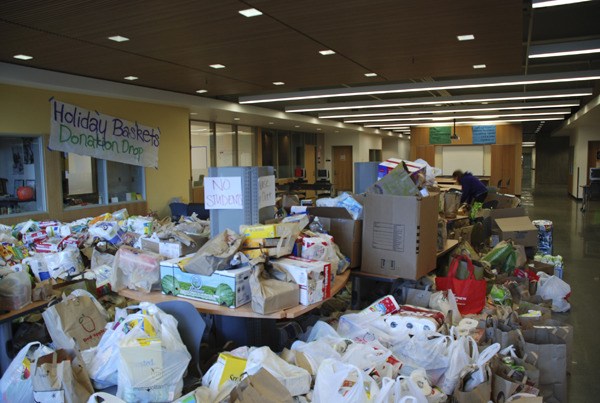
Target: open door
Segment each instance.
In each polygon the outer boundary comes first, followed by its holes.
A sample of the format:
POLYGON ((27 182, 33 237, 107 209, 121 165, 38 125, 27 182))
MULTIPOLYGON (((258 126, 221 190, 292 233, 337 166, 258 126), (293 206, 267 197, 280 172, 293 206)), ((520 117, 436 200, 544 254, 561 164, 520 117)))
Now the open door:
POLYGON ((353 165, 352 146, 332 146, 333 164, 333 184, 336 191, 352 191, 353 175, 353 165))

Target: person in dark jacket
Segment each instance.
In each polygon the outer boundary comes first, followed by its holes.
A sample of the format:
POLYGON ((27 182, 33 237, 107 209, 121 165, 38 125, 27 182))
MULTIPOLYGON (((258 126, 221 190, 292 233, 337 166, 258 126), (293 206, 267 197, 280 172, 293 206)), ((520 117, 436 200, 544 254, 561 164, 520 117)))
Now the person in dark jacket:
POLYGON ((473 219, 481 207, 487 196, 488 192, 486 185, 481 182, 478 178, 474 176, 468 171, 463 173, 461 170, 454 171, 452 176, 457 183, 461 185, 462 189, 461 204, 469 204, 471 211, 470 217, 473 219))

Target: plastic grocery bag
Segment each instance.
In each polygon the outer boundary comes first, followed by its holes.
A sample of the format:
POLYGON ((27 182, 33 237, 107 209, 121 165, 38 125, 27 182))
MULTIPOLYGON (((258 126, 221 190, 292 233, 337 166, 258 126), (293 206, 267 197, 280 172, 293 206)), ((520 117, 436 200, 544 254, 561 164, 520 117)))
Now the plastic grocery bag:
POLYGON ((69 296, 63 296, 63 300, 59 303, 51 306, 45 310, 42 314, 46 326, 56 348, 84 350, 94 347, 99 343, 105 331, 105 327, 108 319, 108 314, 99 302, 87 291, 78 289, 73 291, 69 296))
POLYGON ((159 309, 156 305, 143 301, 139 306, 139 312, 133 314, 126 317, 120 330, 127 333, 118 342, 118 387, 117 396, 128 402, 158 402, 171 401, 181 396, 183 385, 183 376, 191 359, 191 355, 182 341, 177 329, 177 319, 159 309))
MULTIPOLYGON (((438 385, 443 392, 449 395, 453 393, 458 383, 461 371, 467 366, 475 363, 479 355, 477 344, 473 338, 469 336, 461 336, 453 341, 448 353, 449 359, 449 363, 448 368, 440 380, 438 385)), ((456 328, 452 328, 452 332, 454 332, 456 328)))
POLYGON ((28 273, 24 271, 16 272, 11 268, 0 269, 0 311, 6 311, 17 310, 32 302, 32 292, 31 281, 28 273))
POLYGON ((92 394, 88 400, 87 403, 125 403, 124 401, 111 394, 104 392, 97 392, 93 394, 92 394))
POLYGON ((556 276, 551 276, 541 271, 536 274, 539 276, 539 281, 537 290, 537 294, 546 300, 552 300, 552 310, 556 312, 566 312, 570 310, 570 304, 567 300, 571 293, 570 285, 556 276))
POLYGON ((313 403, 341 403, 345 402, 352 403, 366 403, 370 401, 372 396, 376 396, 379 392, 379 388, 374 380, 356 366, 331 359, 326 359, 321 364, 317 373, 313 395, 313 403))
POLYGON ((449 348, 452 343, 452 338, 435 332, 425 332, 417 334, 408 340, 395 345, 390 349, 404 364, 400 370, 401 375, 410 375, 412 371, 418 368, 425 369, 432 383, 436 384, 449 367, 449 348))
POLYGON ((29 403, 33 401, 32 372, 39 357, 52 353, 54 351, 38 342, 32 342, 22 348, 12 361, 0 380, 0 401, 4 402, 19 403, 29 403))
POLYGON ((308 371, 310 374, 314 376, 323 360, 330 358, 340 360, 342 355, 330 344, 323 340, 316 340, 308 343, 298 340, 291 345, 291 350, 295 352, 295 364, 300 367, 308 371))
POLYGON ((246 371, 249 375, 253 375, 259 372, 261 368, 265 369, 285 386, 292 396, 304 395, 310 391, 311 379, 309 372, 302 368, 289 364, 272 351, 267 346, 253 349, 248 356, 246 371))
POLYGON ((118 250, 113 263, 113 270, 110 283, 113 290, 118 291, 126 288, 149 293, 153 287, 160 284, 160 263, 165 257, 155 253, 133 248, 129 246, 122 246, 118 250))

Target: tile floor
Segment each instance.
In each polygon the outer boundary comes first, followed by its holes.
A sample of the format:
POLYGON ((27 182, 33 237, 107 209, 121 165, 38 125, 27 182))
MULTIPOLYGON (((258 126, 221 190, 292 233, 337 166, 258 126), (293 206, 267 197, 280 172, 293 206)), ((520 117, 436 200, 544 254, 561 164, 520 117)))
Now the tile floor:
POLYGON ((566 194, 566 186, 560 189, 538 186, 534 189, 523 189, 522 202, 531 219, 547 219, 553 221, 554 253, 563 256, 565 264, 563 279, 571 285, 572 293, 570 300, 572 307, 570 313, 556 315, 574 326, 574 339, 572 367, 568 385, 569 402, 585 402, 600 401, 600 384, 599 380, 600 370, 600 200, 590 202, 585 214, 580 211, 581 203, 566 194))

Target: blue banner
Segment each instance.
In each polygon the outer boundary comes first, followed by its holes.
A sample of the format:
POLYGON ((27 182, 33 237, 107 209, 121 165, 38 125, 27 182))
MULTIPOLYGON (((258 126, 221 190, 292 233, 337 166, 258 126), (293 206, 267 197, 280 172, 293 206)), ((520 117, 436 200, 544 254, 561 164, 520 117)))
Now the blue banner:
POLYGON ((496 144, 496 125, 487 125, 485 126, 472 126, 472 139, 473 137, 472 144, 496 144))

